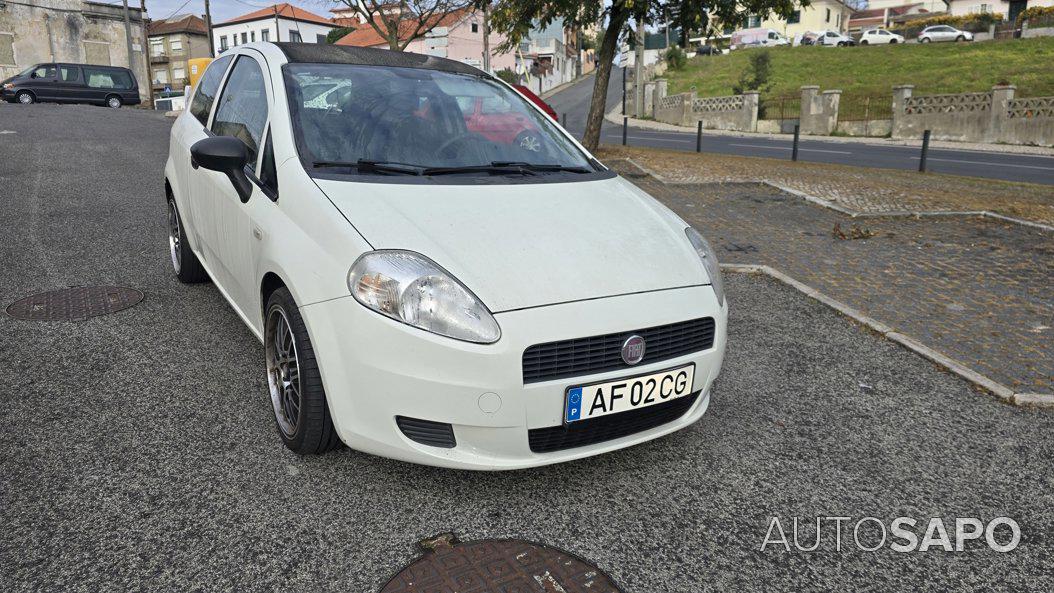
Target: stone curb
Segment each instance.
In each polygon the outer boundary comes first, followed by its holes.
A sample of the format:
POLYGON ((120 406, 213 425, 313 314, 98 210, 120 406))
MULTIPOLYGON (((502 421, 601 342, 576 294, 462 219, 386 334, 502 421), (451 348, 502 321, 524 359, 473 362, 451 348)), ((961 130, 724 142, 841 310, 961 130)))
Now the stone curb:
POLYGON ((766 265, 720 264, 722 270, 734 273, 765 274, 794 288, 809 297, 822 303, 888 339, 931 361, 935 364, 994 395, 1004 402, 1019 406, 1054 408, 1054 394, 1024 393, 1016 393, 1011 389, 904 334, 895 331, 889 326, 788 276, 777 270, 766 265))
MULTIPOLYGON (((742 179, 731 183, 752 183, 765 185, 800 198, 816 205, 836 211, 853 218, 909 217, 914 218, 957 216, 991 218, 1048 232, 1054 232, 1054 226, 1012 217, 985 210, 975 211, 910 211, 862 212, 846 208, 831 201, 763 179, 742 179)), ((664 184, 671 185, 692 185, 706 182, 680 181, 668 180, 663 176, 628 157, 624 157, 620 159, 628 162, 664 184)))

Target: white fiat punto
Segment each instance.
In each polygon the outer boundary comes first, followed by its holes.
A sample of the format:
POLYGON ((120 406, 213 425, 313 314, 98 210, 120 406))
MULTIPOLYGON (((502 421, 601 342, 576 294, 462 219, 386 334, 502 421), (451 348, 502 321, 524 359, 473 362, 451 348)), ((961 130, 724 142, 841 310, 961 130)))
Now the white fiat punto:
POLYGON ((287 447, 299 453, 322 453, 342 441, 357 450, 412 462, 468 469, 512 469, 566 461, 633 445, 688 426, 705 414, 725 349, 727 311, 717 259, 705 239, 670 210, 599 163, 569 135, 507 84, 464 63, 422 55, 320 44, 262 43, 236 47, 209 64, 186 109, 174 122, 165 173, 172 263, 181 282, 212 281, 264 345, 267 379, 278 432, 287 447))

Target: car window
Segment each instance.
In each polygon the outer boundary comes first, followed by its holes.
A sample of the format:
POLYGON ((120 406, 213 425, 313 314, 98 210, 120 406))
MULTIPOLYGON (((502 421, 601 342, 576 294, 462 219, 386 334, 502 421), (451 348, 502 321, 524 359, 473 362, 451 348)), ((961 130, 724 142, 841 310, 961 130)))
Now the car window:
POLYGON ((31 78, 38 79, 50 79, 55 77, 56 73, 56 69, 54 65, 45 65, 39 67, 32 71, 31 78))
POLYGON ((191 103, 190 112, 203 126, 207 125, 207 121, 224 73, 234 56, 228 55, 219 58, 210 63, 205 72, 199 81, 191 103))
POLYGON ((219 98, 211 129, 215 135, 235 137, 242 141, 249 150, 251 167, 255 172, 257 158, 268 116, 268 104, 263 74, 256 60, 247 56, 240 56, 235 63, 219 98))
POLYGON ((270 131, 268 131, 266 138, 260 167, 259 178, 262 184, 276 195, 278 191, 278 184, 275 160, 273 150, 273 145, 270 131))
MULTIPOLYGON (((549 119, 515 91, 488 77, 424 69, 334 64, 290 64, 283 67, 299 154, 309 168, 319 162, 356 164, 360 159, 425 167, 480 167, 497 161, 593 168, 584 154, 565 138, 549 119), (339 101, 321 108, 310 97, 315 85, 334 84, 341 87, 339 101)), ((329 166, 326 171, 340 170, 329 166)))
POLYGON ((59 68, 60 79, 65 82, 75 82, 79 80, 80 76, 80 67, 62 65, 59 68))
POLYGON ((96 68, 89 68, 85 67, 84 73, 87 86, 91 88, 110 89, 130 89, 132 86, 132 80, 131 76, 127 71, 96 68))
POLYGON ((879 35, 888 36, 890 33, 887 31, 886 31, 883 30, 878 32, 879 35))

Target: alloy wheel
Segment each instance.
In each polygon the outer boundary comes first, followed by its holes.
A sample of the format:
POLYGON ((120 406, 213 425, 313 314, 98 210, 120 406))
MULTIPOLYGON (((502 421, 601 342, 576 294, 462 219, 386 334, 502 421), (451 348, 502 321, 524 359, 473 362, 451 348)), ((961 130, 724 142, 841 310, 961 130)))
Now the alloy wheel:
POLYGON ((269 388, 276 419, 280 429, 286 438, 292 438, 296 433, 299 424, 302 402, 299 365, 294 337, 288 317, 281 306, 273 306, 268 314, 265 329, 265 346, 269 388))
POLYGON ((115 109, 121 107, 121 100, 117 97, 111 97, 107 99, 107 105, 111 108, 115 109))
POLYGON ((23 92, 18 95, 18 100, 20 104, 27 105, 33 103, 33 97, 29 93, 23 92))
POLYGON ((170 236, 169 234, 170 253, 173 267, 177 274, 180 272, 182 263, 181 243, 182 239, 178 213, 176 207, 174 200, 168 200, 168 217, 170 236))

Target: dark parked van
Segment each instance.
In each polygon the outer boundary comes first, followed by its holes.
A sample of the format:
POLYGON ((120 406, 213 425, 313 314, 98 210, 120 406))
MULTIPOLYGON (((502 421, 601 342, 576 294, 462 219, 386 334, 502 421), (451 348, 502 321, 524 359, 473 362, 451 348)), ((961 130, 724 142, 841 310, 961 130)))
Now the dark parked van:
POLYGON ((85 103, 104 105, 115 108, 125 105, 136 105, 141 102, 137 82, 130 69, 119 67, 62 63, 45 63, 36 65, 15 76, 0 82, 0 97, 6 101, 27 104, 36 102, 85 103))

